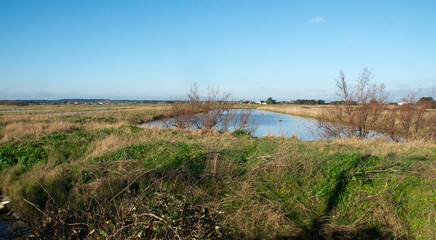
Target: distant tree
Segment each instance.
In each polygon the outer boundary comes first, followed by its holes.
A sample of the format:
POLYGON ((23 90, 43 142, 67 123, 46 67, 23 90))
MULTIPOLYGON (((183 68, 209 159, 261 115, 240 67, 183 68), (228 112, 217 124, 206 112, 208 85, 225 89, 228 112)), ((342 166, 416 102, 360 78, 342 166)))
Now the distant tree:
POLYGON ((339 105, 345 103, 345 101, 332 101, 331 100, 330 105, 339 105))
POLYGON ((436 107, 436 101, 431 97, 421 97, 417 103, 421 105, 426 107, 427 108, 431 108, 435 109, 436 107))
POLYGON ((270 97, 266 100, 267 105, 268 104, 276 104, 276 100, 275 100, 270 97))
POLYGON ((293 102, 296 104, 305 105, 309 105, 326 104, 324 100, 319 100, 309 99, 311 100, 303 99, 298 99, 293 102))
POLYGON ((422 102, 433 101, 435 100, 431 97, 421 97, 418 102, 422 102))

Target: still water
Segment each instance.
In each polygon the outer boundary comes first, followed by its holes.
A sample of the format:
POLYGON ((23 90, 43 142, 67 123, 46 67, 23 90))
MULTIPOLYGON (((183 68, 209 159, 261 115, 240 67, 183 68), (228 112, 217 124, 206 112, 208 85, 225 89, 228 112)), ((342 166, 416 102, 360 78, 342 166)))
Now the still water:
MULTIPOLYGON (((251 114, 248 123, 249 128, 253 129, 251 134, 255 137, 261 137, 269 135, 274 136, 281 136, 287 138, 293 136, 297 137, 299 140, 308 141, 321 139, 318 137, 317 124, 316 120, 284 114, 258 110, 236 110, 238 114, 243 114, 251 111, 251 114)), ((150 126, 166 126, 165 121, 159 120, 144 124, 140 126, 152 127, 150 126)), ((234 118, 238 119, 238 115, 234 118)))
POLYGON ((1 213, 0 216, 0 239, 28 239, 31 235, 31 230, 30 226, 25 223, 24 221, 15 219, 13 217, 9 216, 5 213, 1 213))

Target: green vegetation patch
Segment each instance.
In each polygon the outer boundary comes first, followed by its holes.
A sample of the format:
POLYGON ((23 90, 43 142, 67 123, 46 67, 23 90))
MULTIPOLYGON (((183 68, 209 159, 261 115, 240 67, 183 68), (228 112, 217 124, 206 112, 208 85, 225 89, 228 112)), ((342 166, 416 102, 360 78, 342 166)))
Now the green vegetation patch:
POLYGON ((39 162, 46 162, 48 154, 48 151, 42 147, 38 145, 33 144, 25 143, 13 145, 9 143, 4 145, 0 146, 0 169, 6 168, 14 165, 18 164, 22 165, 26 167, 30 167, 39 162))
POLYGON ((114 161, 125 160, 141 160, 144 168, 149 169, 157 168, 162 169, 175 169, 179 168, 186 163, 186 167, 192 170, 204 170, 205 155, 201 155, 204 151, 200 145, 196 144, 188 144, 181 142, 170 142, 162 140, 154 143, 140 143, 129 146, 123 147, 115 152, 106 154, 92 159, 92 162, 114 161))
POLYGON ((251 136, 251 132, 242 130, 236 130, 232 132, 232 135, 235 136, 242 136, 247 135, 251 136))
POLYGON ((49 158, 53 160, 58 163, 63 163, 63 162, 81 158, 86 151, 90 142, 95 139, 95 133, 85 132, 79 129, 71 129, 64 133, 58 133, 47 136, 42 137, 38 140, 49 150, 49 158))
POLYGON ((67 121, 73 123, 79 123, 83 124, 88 123, 93 121, 97 122, 108 123, 116 123, 118 120, 115 118, 111 116, 92 116, 81 114, 69 114, 58 117, 62 120, 67 121))

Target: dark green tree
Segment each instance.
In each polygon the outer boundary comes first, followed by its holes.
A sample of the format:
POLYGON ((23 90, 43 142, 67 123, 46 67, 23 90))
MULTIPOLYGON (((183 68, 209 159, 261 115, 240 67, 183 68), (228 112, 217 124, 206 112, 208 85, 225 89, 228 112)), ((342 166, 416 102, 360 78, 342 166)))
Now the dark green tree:
POLYGON ((275 100, 270 97, 266 100, 267 105, 268 104, 276 104, 276 100, 275 100))
POLYGON ((436 101, 431 97, 421 97, 418 102, 418 104, 425 106, 426 108, 430 108, 435 109, 436 107, 436 101))
POLYGON ((419 103, 430 102, 434 101, 432 97, 421 97, 419 101, 418 100, 419 103))

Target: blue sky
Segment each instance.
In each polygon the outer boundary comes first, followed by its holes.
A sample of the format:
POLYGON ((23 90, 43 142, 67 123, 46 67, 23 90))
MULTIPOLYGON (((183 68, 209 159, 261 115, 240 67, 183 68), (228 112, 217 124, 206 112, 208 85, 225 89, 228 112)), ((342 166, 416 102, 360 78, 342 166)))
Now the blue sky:
POLYGON ((235 99, 265 99, 269 97, 280 100, 288 100, 302 98, 333 99, 335 90, 334 80, 342 68, 351 83, 355 80, 365 66, 373 72, 375 83, 384 83, 396 98, 407 91, 421 90, 424 95, 436 88, 436 19, 434 15, 436 8, 436 1, 313 1, 309 0, 293 1, 235 1, 95 1, 91 0, 57 1, 20 1, 0 0, 0 99, 53 99, 83 97, 88 98, 133 99, 180 99, 185 97, 193 83, 197 83, 201 90, 211 86, 231 93, 235 99))

